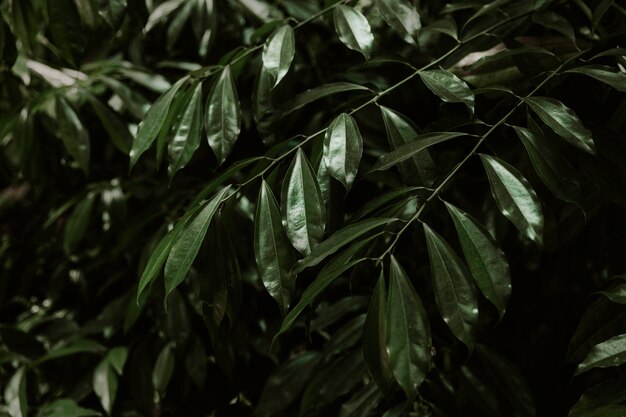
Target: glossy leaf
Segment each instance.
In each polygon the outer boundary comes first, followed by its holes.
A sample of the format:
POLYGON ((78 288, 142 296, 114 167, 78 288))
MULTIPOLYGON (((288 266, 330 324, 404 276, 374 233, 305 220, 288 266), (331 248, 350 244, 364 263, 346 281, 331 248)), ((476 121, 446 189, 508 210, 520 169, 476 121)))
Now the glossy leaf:
POLYGON ((431 146, 465 135, 464 133, 458 132, 438 132, 436 133, 427 133, 419 136, 413 141, 400 146, 388 153, 381 156, 377 161, 371 171, 376 171, 385 170, 403 162, 431 146))
POLYGON ((256 261, 262 281, 270 295, 275 299, 283 315, 285 314, 289 306, 295 283, 296 275, 289 271, 293 263, 293 257, 290 243, 281 223, 279 208, 274 196, 268 184, 263 180, 259 193, 254 221, 254 248, 256 261))
POLYGON ((283 25, 276 29, 268 38, 264 46, 262 58, 264 69, 269 73, 272 78, 274 88, 281 81, 288 72, 295 54, 295 37, 293 29, 290 25, 283 25))
POLYGON ((159 133, 164 126, 170 107, 174 98, 184 82, 185 82, 185 77, 175 84, 152 105, 146 114, 143 120, 139 125, 130 153, 130 169, 134 166, 142 154, 149 149, 159 133))
POLYGON ((363 329, 363 354, 365 362, 369 372, 376 384, 382 392, 388 395, 391 389, 394 378, 391 368, 387 346, 387 295, 385 279, 382 270, 380 276, 372 294, 363 329))
POLYGON ((508 263, 503 252, 487 230, 476 219, 447 202, 446 207, 454 223, 468 267, 479 288, 488 300, 492 302, 498 310, 500 318, 504 315, 511 293, 511 281, 508 263))
POLYGON ((74 110, 66 100, 62 98, 57 98, 56 103, 56 112, 58 123, 59 134, 64 144, 67 151, 78 164, 81 169, 87 174, 89 170, 91 147, 89 134, 81 122, 74 110))
POLYGON ((413 399, 417 393, 417 390, 424 380, 429 369, 431 354, 431 342, 430 327, 426 313, 421 301, 405 272, 392 255, 390 267, 390 281, 389 296, 387 308, 387 349, 391 368, 396 379, 405 392, 407 399, 413 399))
POLYGON ((311 103, 331 95, 351 91, 371 91, 368 88, 357 84, 346 82, 335 82, 321 85, 307 90, 294 96, 291 100, 286 103, 283 113, 286 115, 295 111, 311 103))
POLYGON ((190 268, 198 253, 206 235, 209 226, 213 218, 230 189, 230 187, 225 187, 211 198, 202 208, 195 217, 188 222, 181 231, 177 239, 173 244, 171 251, 168 256, 165 265, 164 274, 166 297, 185 279, 190 268))
POLYGON ((429 90, 430 90, 442 100, 446 102, 459 103, 464 103, 470 110, 473 114, 474 108, 474 96, 465 82, 450 72, 445 70, 429 70, 419 72, 420 77, 429 90))
POLYGON ((200 143, 202 126, 201 121, 201 106, 202 84, 198 82, 174 130, 173 135, 168 147, 169 162, 168 171, 170 178, 174 176, 176 172, 187 165, 200 143))
POLYGON ((324 143, 324 162, 330 174, 344 185, 347 191, 349 191, 356 177, 363 151, 363 141, 356 122, 350 115, 343 113, 333 120, 329 126, 326 133, 324 143))
POLYGON ((587 65, 583 66, 577 67, 567 71, 569 73, 583 74, 610 86, 616 90, 622 92, 626 92, 626 75, 625 73, 608 66, 598 65, 587 65))
POLYGON ((510 220, 523 235, 541 245, 543 241, 543 230, 544 220, 540 200, 526 179, 514 168, 505 162, 495 157, 482 154, 480 156, 489 180, 492 194, 501 213, 510 220))
POLYGON ((217 159, 219 164, 223 163, 230 153, 239 135, 241 128, 241 114, 239 101, 236 89, 231 73, 231 69, 228 65, 224 69, 212 89, 207 99, 206 108, 205 126, 207 131, 207 140, 217 159))
POLYGON ((626 334, 620 334, 622 335, 615 336, 593 347, 587 356, 578 366, 576 370, 576 375, 586 372, 594 368, 603 368, 617 366, 626 363, 626 334))
POLYGON ((324 201, 312 167, 301 149, 298 150, 289 168, 283 183, 282 196, 282 210, 283 224, 287 235, 293 246, 305 256, 309 255, 314 247, 323 239, 326 215, 324 201))
POLYGON ((424 223, 424 230, 428 249, 435 300, 443 319, 455 336, 471 349, 474 342, 474 333, 478 318, 478 302, 475 289, 468 272, 465 266, 448 243, 428 226, 424 223))
POLYGON ((377 0, 375 3, 379 10, 384 20, 407 42, 416 45, 418 44, 418 35, 421 28, 421 22, 419 14, 413 5, 406 0, 377 0))
POLYGON ((578 116, 572 110, 556 99, 545 97, 530 97, 525 99, 526 103, 529 105, 533 112, 537 114, 545 124, 549 126, 553 131, 574 146, 590 154, 595 154, 595 147, 591 133, 582 123, 578 116))
POLYGON ((364 15, 354 8, 344 5, 340 5, 335 8, 334 15, 334 21, 335 29, 342 43, 351 49, 363 54, 366 59, 369 59, 372 50, 374 39, 369 23, 364 15))

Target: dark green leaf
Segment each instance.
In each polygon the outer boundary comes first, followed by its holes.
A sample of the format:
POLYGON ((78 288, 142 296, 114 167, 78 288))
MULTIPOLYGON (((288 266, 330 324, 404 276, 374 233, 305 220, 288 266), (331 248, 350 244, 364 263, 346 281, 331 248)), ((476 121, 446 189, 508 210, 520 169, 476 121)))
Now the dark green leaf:
POLYGON ((476 291, 465 266, 446 241, 424 223, 424 229, 429 254, 435 301, 444 320, 454 335, 471 349, 474 341, 474 333, 478 318, 478 308, 476 291))
POLYGON ((406 0, 376 0, 375 4, 377 5, 384 20, 407 42, 416 45, 418 44, 418 35, 421 28, 421 22, 419 14, 413 5, 406 0))
POLYGON ((426 86, 436 95, 442 100, 446 102, 459 103, 464 103, 470 110, 473 114, 474 108, 474 96, 465 82, 450 72, 445 70, 429 70, 419 72, 420 77, 426 86))
POLYGON ((602 18, 614 3, 614 0, 601 0, 593 11, 592 24, 592 28, 595 30, 602 18))
POLYGON ((329 126, 326 133, 324 143, 324 162, 330 174, 344 185, 347 191, 349 191, 356 177, 361 158, 363 151, 363 141, 356 122, 351 116, 346 113, 342 113, 333 120, 329 126))
POLYGON ((89 134, 81 122, 74 110, 65 99, 59 97, 56 101, 56 111, 58 123, 58 133, 62 140, 67 151, 78 164, 83 171, 87 174, 89 170, 90 154, 91 149, 89 134))
POLYGON ((540 200, 526 179, 514 168, 502 160, 492 156, 481 154, 480 156, 488 176, 491 188, 492 194, 501 213, 510 220, 523 235, 541 245, 543 241, 543 228, 544 220, 540 200))
POLYGON ((93 106, 94 111, 100 120, 103 126, 109 135, 113 143, 119 150, 125 154, 129 153, 131 149, 133 141, 133 137, 129 131, 127 125, 121 120, 117 114, 91 94, 86 93, 89 103, 93 106))
POLYGON ((157 393, 162 396, 165 392, 169 384, 174 371, 175 363, 175 358, 172 343, 168 343, 161 351, 158 356, 152 372, 152 384, 157 393))
POLYGON ((524 99, 530 107, 541 119, 546 124, 556 133, 574 146, 588 153, 595 154, 595 147, 591 133, 588 129, 585 128, 581 121, 575 113, 561 102, 555 99, 546 97, 531 97, 524 99))
POLYGON ((77 64, 76 59, 77 55, 83 52, 85 45, 85 38, 81 24, 76 4, 73 0, 56 0, 47 2, 47 12, 49 24, 49 29, 53 42, 58 48, 61 55, 66 61, 73 65, 77 64))
POLYGON ((370 383, 361 389, 362 390, 357 391, 351 399, 343 403, 338 417, 366 417, 371 415, 383 399, 381 394, 376 384, 374 383, 370 383))
POLYGON ((293 29, 290 25, 282 25, 272 33, 265 43, 262 57, 264 69, 269 73, 272 78, 274 87, 281 81, 288 72, 295 54, 295 37, 293 29))
POLYGON ((422 303, 405 272, 392 255, 391 257, 389 298, 387 308, 387 350, 391 368, 396 379, 405 392, 407 399, 411 400, 416 396, 417 390, 424 380, 429 369, 431 354, 431 343, 430 326, 422 303))
POLYGON ((511 282, 508 262, 500 248, 486 229, 474 218, 449 203, 445 203, 448 211, 454 222, 462 249, 470 271, 482 293, 494 304, 498 310, 501 319, 504 315, 511 292, 511 282))
POLYGON ((202 84, 198 83, 193 92, 174 130, 173 135, 168 147, 169 162, 168 171, 170 178, 174 176, 176 172, 184 167, 190 160, 200 143, 201 137, 202 123, 201 119, 202 111, 201 106, 202 84))
POLYGON ((322 98, 339 93, 351 91, 370 91, 368 88, 360 85, 346 82, 335 82, 322 85, 305 91, 294 96, 293 99, 287 102, 284 107, 284 114, 286 115, 322 98))
POLYGON ((39 412, 42 417, 97 417, 102 414, 94 410, 83 408, 77 405, 75 401, 70 399, 60 399, 44 405, 39 412))
POLYGON ((544 11, 544 12, 533 14, 533 21, 538 24, 550 29, 554 30, 560 33, 569 39, 572 43, 576 44, 576 39, 574 30, 570 22, 562 16, 556 13, 549 11, 544 11))
POLYGON ((264 180, 261 185, 257 202, 254 225, 254 248, 257 266, 262 280, 268 292, 277 302, 283 316, 288 309, 295 284, 296 275, 289 271, 294 261, 290 243, 281 223, 280 212, 274 196, 268 184, 264 180))
POLYGON ((78 203, 77 203, 69 217, 64 229, 63 244, 63 250, 68 255, 73 254, 78 245, 82 240, 87 230, 89 223, 95 199, 94 195, 90 194, 88 196, 78 203))
POLYGON ((187 223, 174 243, 165 264, 164 277, 165 283, 166 297, 185 279, 190 268, 198 253, 206 235, 209 225, 223 200, 224 200, 231 187, 225 187, 209 200, 192 220, 187 223))
POLYGON ((223 163, 230 153, 239 135, 241 128, 241 115, 239 101, 235 85, 231 75, 231 70, 228 65, 222 72, 219 78, 213 87, 207 99, 206 110, 205 125, 207 132, 207 140, 215 155, 219 164, 223 163))
POLYGON ((282 190, 282 216, 286 233, 293 246, 305 256, 309 255, 314 247, 323 239, 326 215, 324 201, 312 167, 300 148, 292 162, 285 177, 282 190))
POLYGON ((586 75, 608 85, 621 92, 626 92, 626 74, 609 66, 597 65, 587 65, 574 68, 565 72, 586 75))
POLYGON ((357 10, 351 7, 345 5, 341 5, 335 8, 334 15, 334 21, 335 29, 342 43, 351 49, 363 54, 366 59, 370 58, 374 40, 370 26, 365 16, 357 10))
POLYGON ((621 379, 607 381, 599 384, 591 388, 585 392, 571 409, 568 417, 586 417, 595 410, 608 406, 623 403, 626 399, 626 379, 622 377, 621 379))
POLYGON ((626 284, 619 284, 607 290, 600 293, 613 302, 621 304, 626 304, 626 284))
POLYGON ((594 368, 603 368, 617 366, 626 363, 626 334, 622 334, 613 337, 593 347, 587 356, 578 366, 575 373, 577 375, 588 371, 594 368))

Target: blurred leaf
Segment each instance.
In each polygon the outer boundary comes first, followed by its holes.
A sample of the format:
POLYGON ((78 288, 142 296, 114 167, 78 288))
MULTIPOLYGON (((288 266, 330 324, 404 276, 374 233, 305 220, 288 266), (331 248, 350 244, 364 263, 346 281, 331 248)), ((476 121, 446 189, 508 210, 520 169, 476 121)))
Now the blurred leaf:
POLYGON ((545 124, 549 126, 553 131, 574 146, 582 150, 591 154, 595 154, 595 147, 592 136, 590 131, 584 127, 581 121, 578 117, 572 110, 556 99, 545 97, 529 97, 524 100, 529 105, 533 112, 537 114, 545 124))
POLYGON ((218 161, 218 164, 222 164, 226 159, 232 150, 241 130, 241 116, 236 88, 231 75, 231 71, 229 66, 225 67, 210 93, 206 105, 206 111, 205 124, 208 142, 218 161))
POLYGON ((282 80, 289 70, 295 54, 295 35, 292 27, 288 25, 282 25, 273 32, 268 38, 264 46, 262 58, 263 62, 263 66, 272 78, 274 88, 282 80))
POLYGON ((545 12, 537 13, 533 14, 533 21, 538 24, 545 27, 556 31, 560 33, 570 40, 574 44, 576 44, 576 38, 574 30, 570 22, 562 16, 556 13, 549 11, 543 11, 545 12))
POLYGON ((355 393, 351 399, 343 403, 338 417, 363 417, 370 416, 382 400, 383 399, 375 383, 370 383, 355 393))
POLYGON ((6 385, 4 392, 4 400, 7 405, 7 411, 11 417, 27 417, 29 405, 26 393, 26 383, 27 385, 26 377, 27 367, 20 367, 13 375, 6 385))
POLYGON ((495 157, 483 154, 479 154, 490 182, 492 194, 501 213, 510 220, 523 235, 541 245, 543 241, 543 230, 544 220, 540 200, 526 179, 514 168, 505 162, 495 157))
POLYGON ((363 141, 356 122, 351 116, 346 113, 342 113, 333 120, 327 129, 324 142, 324 162, 330 174, 344 185, 347 191, 349 191, 356 177, 363 151, 363 141))
POLYGON ((175 359, 172 342, 164 346, 158 356, 152 372, 152 383, 157 393, 162 397, 166 390, 169 384, 173 374, 175 365, 175 359))
POLYGON ((335 29, 342 43, 351 49, 361 53, 368 60, 372 50, 374 39, 369 23, 364 15, 354 8, 344 5, 340 5, 335 8, 334 13, 334 21, 335 29))
POLYGON ((89 194, 81 201, 76 204, 65 225, 63 240, 63 250, 68 255, 73 254, 80 242, 81 242, 87 231, 91 216, 95 199, 94 195, 89 194))
POLYGON ((305 91, 295 96, 284 105, 284 114, 286 115, 322 98, 339 93, 350 91, 370 91, 368 88, 360 85, 346 82, 336 82, 324 84, 319 86, 305 91))
POLYGON ((426 86, 430 90, 442 100, 446 102, 459 103, 463 103, 469 108, 470 112, 474 113, 474 96, 465 82, 450 72, 445 70, 428 70, 419 72, 420 77, 426 86))
POLYGON ((293 246, 305 256, 309 255, 312 249, 323 239, 326 215, 324 201, 312 168, 303 151, 299 148, 284 179, 282 193, 282 210, 283 224, 287 235, 293 246))
POLYGON ((46 2, 49 27, 52 39, 57 47, 62 56, 66 61, 75 66, 79 63, 76 61, 77 55, 82 53, 85 47, 85 37, 76 5, 73 0, 56 0, 46 2))
POLYGON ((474 218, 452 205, 446 202, 446 207, 453 220, 462 249, 470 271, 482 293, 491 301, 498 310, 501 319, 505 312, 511 293, 511 281, 508 263, 503 252, 487 230, 474 218))
POLYGON ((424 229, 429 255, 435 300, 443 319, 454 335, 466 345, 471 351, 474 341, 474 334, 478 319, 478 301, 476 295, 476 291, 465 266, 446 241, 424 223, 424 229))
POLYGON ((56 114, 58 122, 58 134, 62 140, 67 151, 78 164, 81 169, 87 174, 89 170, 90 155, 91 149, 89 134, 81 122, 74 110, 65 99, 58 97, 56 101, 56 114))
POLYGON ((108 360, 105 358, 96 368, 93 375, 93 385, 94 391, 99 398, 102 406, 109 416, 111 415, 117 394, 118 384, 118 380, 117 376, 108 360))
POLYGON ((40 410, 38 414, 42 417, 96 417, 101 415, 99 412, 78 406, 74 400, 70 399, 60 399, 44 405, 40 410))

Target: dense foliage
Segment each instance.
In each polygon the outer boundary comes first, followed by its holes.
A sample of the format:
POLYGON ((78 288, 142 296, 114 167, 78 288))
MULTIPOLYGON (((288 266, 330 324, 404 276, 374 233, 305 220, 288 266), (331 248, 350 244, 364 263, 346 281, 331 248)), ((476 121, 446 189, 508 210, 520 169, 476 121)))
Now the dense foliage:
POLYGON ((431 0, 2 0, 0 24, 0 390, 3 394, 0 415, 13 417, 148 416, 537 416, 606 417, 626 415, 626 215, 626 10, 622 2, 602 0, 497 0, 489 2, 431 0))

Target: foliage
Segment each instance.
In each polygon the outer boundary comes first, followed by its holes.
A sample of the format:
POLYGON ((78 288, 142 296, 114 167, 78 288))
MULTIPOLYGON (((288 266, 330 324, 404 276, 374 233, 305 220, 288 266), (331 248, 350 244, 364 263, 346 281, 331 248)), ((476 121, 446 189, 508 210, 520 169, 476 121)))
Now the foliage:
POLYGON ((626 287, 624 271, 626 183, 626 11, 620 2, 609 0, 496 0, 490 3, 434 0, 2 0, 0 24, 0 217, 0 384, 3 416, 387 416, 622 416, 626 411, 626 287))

